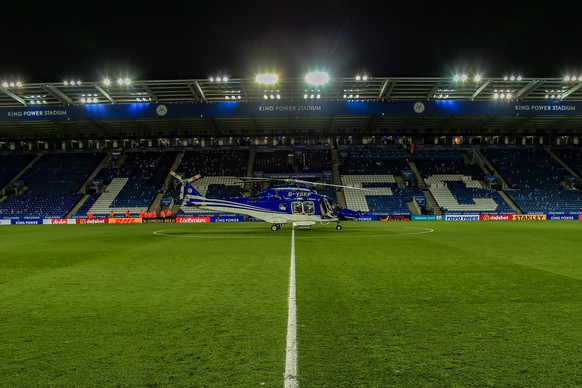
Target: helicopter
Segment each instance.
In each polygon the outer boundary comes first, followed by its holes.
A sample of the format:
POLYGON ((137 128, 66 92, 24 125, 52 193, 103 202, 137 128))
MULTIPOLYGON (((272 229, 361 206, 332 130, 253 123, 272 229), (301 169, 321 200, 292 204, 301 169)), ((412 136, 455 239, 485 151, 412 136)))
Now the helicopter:
POLYGON ((336 202, 327 196, 316 192, 315 187, 322 186, 366 190, 361 188, 313 182, 295 179, 240 178, 241 181, 261 182, 278 181, 283 183, 262 190, 250 196, 224 199, 213 199, 205 197, 191 184, 203 177, 199 174, 187 179, 183 178, 172 170, 170 174, 181 184, 180 199, 186 198, 186 206, 194 206, 202 209, 250 216, 271 223, 271 231, 278 231, 283 224, 291 224, 295 227, 302 228, 309 228, 317 223, 328 224, 332 222, 336 223, 336 230, 342 230, 341 220, 356 220, 360 217, 361 212, 343 208, 336 202))

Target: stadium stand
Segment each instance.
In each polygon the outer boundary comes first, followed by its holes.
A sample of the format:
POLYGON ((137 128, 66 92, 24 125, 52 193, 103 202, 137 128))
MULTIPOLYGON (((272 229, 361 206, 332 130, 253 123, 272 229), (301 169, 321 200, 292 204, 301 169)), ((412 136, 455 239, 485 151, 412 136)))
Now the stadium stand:
POLYGON ((577 174, 579 178, 582 177, 582 151, 578 148, 553 148, 552 151, 569 167, 577 174))
POLYGON ((253 170, 256 174, 258 172, 267 173, 283 173, 296 172, 294 166, 294 154, 292 150, 288 149, 284 150, 278 150, 272 151, 260 150, 256 153, 253 170))
POLYGON ((415 165, 440 209, 443 213, 516 213, 496 190, 483 187, 482 181, 484 176, 484 172, 479 165, 470 163, 467 156, 461 150, 447 149, 430 150, 421 149, 415 152, 414 161, 415 165))
POLYGON ((324 171, 332 171, 332 161, 331 150, 328 148, 304 148, 302 153, 303 159, 303 166, 302 171, 305 172, 321 173, 324 171))
POLYGON ((191 176, 197 173, 207 176, 246 176, 249 153, 249 149, 225 149, 227 150, 211 149, 207 150, 193 150, 185 151, 177 171, 178 173, 182 173, 186 176, 191 176))
POLYGON ((509 188, 504 191, 519 207, 525 213, 558 212, 582 212, 582 196, 579 190, 564 188, 564 179, 569 173, 560 163, 553 159, 545 148, 496 149, 483 149, 483 153, 508 184, 509 188))
POLYGON ((169 173, 171 167, 178 155, 178 151, 165 151, 161 152, 147 151, 126 152, 119 160, 120 164, 117 168, 113 166, 102 168, 96 176, 96 179, 101 179, 107 186, 107 190, 95 199, 91 207, 83 206, 76 212, 76 216, 84 216, 89 210, 96 216, 105 217, 112 211, 117 214, 125 213, 128 209, 133 216, 149 208, 157 194, 162 190, 162 186, 169 173))
POLYGON ((74 152, 68 153, 45 153, 27 170, 23 173, 20 179, 25 183, 26 193, 11 195, 0 204, 0 214, 5 217, 24 216, 64 217, 84 195, 77 192, 91 173, 103 159, 106 154, 101 152, 74 152))
POLYGON ((8 154, 0 154, 0 189, 2 189, 21 171, 30 163, 36 158, 36 154, 27 154, 12 153, 8 154))

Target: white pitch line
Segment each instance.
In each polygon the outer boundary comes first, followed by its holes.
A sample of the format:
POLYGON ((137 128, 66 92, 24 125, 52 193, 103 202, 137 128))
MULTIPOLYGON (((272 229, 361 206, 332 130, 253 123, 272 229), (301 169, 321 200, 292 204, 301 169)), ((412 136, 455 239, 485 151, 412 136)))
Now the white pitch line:
POLYGON ((295 388, 300 387, 297 378, 297 316, 296 299, 296 287, 295 264, 295 231, 293 228, 292 230, 290 267, 289 286, 288 303, 288 318, 287 335, 286 356, 286 360, 284 378, 284 388, 295 388))

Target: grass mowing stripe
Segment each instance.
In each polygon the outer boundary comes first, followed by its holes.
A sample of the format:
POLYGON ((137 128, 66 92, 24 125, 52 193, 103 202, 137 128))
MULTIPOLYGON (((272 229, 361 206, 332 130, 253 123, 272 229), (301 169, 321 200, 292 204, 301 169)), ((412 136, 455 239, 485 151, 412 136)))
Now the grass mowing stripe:
POLYGON ((220 225, 195 225, 171 226, 183 233, 247 236, 236 240, 180 240, 152 235, 161 225, 140 225, 26 226, 2 227, 0 241, 0 386, 280 386, 285 352, 289 255, 288 240, 260 240, 274 233, 262 225, 245 224, 235 229, 220 225))
POLYGON ((287 344, 286 353, 285 380, 283 385, 287 388, 291 388, 298 387, 297 372, 298 372, 297 359, 297 320, 296 297, 295 258, 295 230, 292 229, 290 266, 289 285, 288 308, 287 344))
MULTIPOLYGON (((579 346, 582 336, 577 328, 582 324, 582 282, 576 280, 582 272, 579 237, 582 223, 547 222, 543 223, 431 223, 436 232, 422 235, 379 238, 374 241, 356 238, 336 239, 332 248, 321 239, 302 240, 297 247, 297 284, 301 297, 297 300, 300 313, 298 339, 301 343, 301 382, 313 386, 378 386, 579 386, 582 382, 582 350, 579 346)), ((362 226, 372 235, 398 226, 369 223, 362 226)), ((354 235, 360 225, 348 224, 354 235)))

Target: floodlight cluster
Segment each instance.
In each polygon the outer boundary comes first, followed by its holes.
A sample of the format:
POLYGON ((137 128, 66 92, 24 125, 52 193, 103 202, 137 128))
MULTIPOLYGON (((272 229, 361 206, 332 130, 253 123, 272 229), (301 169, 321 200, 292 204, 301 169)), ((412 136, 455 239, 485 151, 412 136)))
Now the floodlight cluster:
POLYGON ((355 80, 358 81, 366 81, 371 78, 367 75, 361 75, 357 74, 355 77, 355 80))
POLYGON ((562 99, 562 91, 558 90, 553 90, 555 89, 550 90, 546 89, 545 92, 544 98, 552 100, 555 99, 559 100, 562 99))
MULTIPOLYGON (((131 85, 131 79, 127 77, 122 77, 124 78, 119 77, 118 79, 117 77, 116 84, 119 86, 127 86, 131 85)), ((112 85, 113 83, 112 79, 106 78, 101 82, 107 87, 112 85)))
POLYGON ((16 87, 19 88, 23 86, 22 82, 20 81, 3 81, 2 86, 5 88, 12 88, 16 87))
POLYGON ((503 77, 504 81, 512 81, 510 82, 517 81, 522 81, 522 76, 520 75, 515 75, 511 74, 513 75, 506 75, 503 77))
POLYGON ((79 86, 83 83, 79 80, 64 80, 63 83, 64 86, 79 86))
POLYGON ((433 94, 433 98, 438 99, 448 99, 449 97, 449 93, 455 92, 454 91, 454 89, 437 89, 437 93, 433 94))
POLYGON ((228 82, 229 78, 226 76, 210 76, 209 79, 210 82, 218 82, 216 83, 224 82, 228 82))
POLYGON ((82 94, 81 97, 80 102, 84 104, 88 104, 97 103, 99 102, 97 96, 97 94, 82 94))
POLYGON ((27 95, 29 96, 24 96, 24 99, 29 101, 29 104, 32 105, 40 105, 47 104, 46 97, 46 95, 27 95))
POLYGON ((256 75, 255 80, 257 83, 264 84, 273 84, 277 83, 279 78, 277 74, 271 73, 262 73, 264 74, 260 74, 256 75))
POLYGON ((499 90, 495 89, 497 90, 494 90, 493 99, 496 100, 511 100, 513 97, 513 92, 510 90, 509 89, 499 90))
POLYGON ((328 82, 330 79, 329 75, 325 72, 319 71, 309 72, 305 77, 305 81, 309 84, 316 85, 322 85, 328 82))
POLYGON ((226 90, 225 93, 225 100, 230 100, 228 101, 235 100, 239 100, 242 98, 241 95, 241 90, 226 90))
POLYGON ((582 75, 567 75, 564 77, 564 81, 567 82, 582 82, 582 75))
POLYGON ((266 100, 270 99, 272 100, 276 99, 279 100, 281 99, 281 95, 279 94, 264 94, 263 97, 266 100))
POLYGON ((316 94, 312 93, 305 93, 304 95, 304 99, 319 99, 321 98, 321 94, 319 93, 316 94))
MULTIPOLYGON (((461 74, 455 74, 453 77, 453 81, 458 82, 465 82, 469 81, 469 77, 467 74, 463 73, 461 74)), ((481 74, 478 73, 473 76, 473 81, 477 83, 481 82, 483 78, 481 74)))

